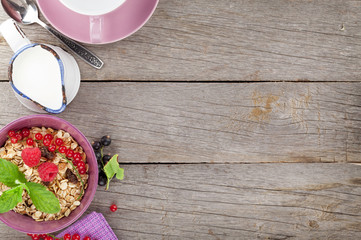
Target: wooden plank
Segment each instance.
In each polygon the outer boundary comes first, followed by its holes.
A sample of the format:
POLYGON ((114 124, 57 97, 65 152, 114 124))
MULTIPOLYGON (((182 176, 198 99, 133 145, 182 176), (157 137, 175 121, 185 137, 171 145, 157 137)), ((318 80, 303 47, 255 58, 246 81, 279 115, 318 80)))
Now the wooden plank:
MULTIPOLYGON (((286 80, 291 81, 359 81, 361 76, 360 59, 361 46, 360 42, 361 34, 361 6, 360 1, 346 0, 295 1, 283 0, 251 0, 235 1, 201 0, 195 1, 161 0, 155 14, 143 28, 132 36, 120 42, 103 46, 90 46, 88 47, 105 60, 105 68, 99 72, 78 60, 84 80, 122 80, 197 81, 201 80, 272 81, 286 80)), ((32 41, 60 45, 57 41, 38 25, 24 26, 24 31, 32 41)), ((0 79, 7 79, 6 66, 12 54, 1 36, 0 38, 0 79)), ((0 23, 7 18, 6 13, 0 9, 0 23)))
MULTIPOLYGON (((199 83, 82 83, 79 94, 71 105, 59 116, 76 125, 91 140, 97 139, 106 134, 111 135, 114 140, 110 152, 119 153, 122 162, 135 163, 185 163, 214 162, 220 163, 231 162, 361 162, 361 131, 361 106, 360 83, 222 83, 199 83)), ((7 83, 0 83, 0 113, 0 127, 23 115, 34 113, 25 109, 16 99, 7 83)))
MULTIPOLYGON (((361 190, 360 167, 349 164, 287 164, 221 164, 129 165, 125 166, 125 180, 121 182, 113 182, 108 192, 99 188, 88 212, 95 211, 102 212, 119 239, 336 239, 361 239, 361 213, 360 202, 361 190), (113 203, 117 203, 118 211, 112 214, 108 207, 113 203)), ((21 235, 0 224, 1 239, 20 239, 21 235)))

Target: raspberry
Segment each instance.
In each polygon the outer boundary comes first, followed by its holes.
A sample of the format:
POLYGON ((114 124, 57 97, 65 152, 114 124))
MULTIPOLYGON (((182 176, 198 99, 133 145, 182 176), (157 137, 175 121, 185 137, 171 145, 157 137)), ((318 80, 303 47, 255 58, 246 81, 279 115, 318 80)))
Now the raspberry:
POLYGON ((42 181, 47 182, 51 182, 56 176, 58 172, 58 168, 54 163, 48 162, 43 162, 38 168, 39 175, 42 180, 42 181))
POLYGON ((39 148, 26 148, 22 150, 21 156, 24 162, 27 166, 32 167, 36 166, 39 162, 41 157, 41 152, 39 148))

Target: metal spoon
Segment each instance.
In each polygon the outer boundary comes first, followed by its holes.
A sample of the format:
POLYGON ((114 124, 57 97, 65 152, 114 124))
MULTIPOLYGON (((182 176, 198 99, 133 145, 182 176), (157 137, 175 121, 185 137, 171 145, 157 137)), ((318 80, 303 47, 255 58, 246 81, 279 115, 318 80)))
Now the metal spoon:
POLYGON ((99 69, 103 66, 103 61, 94 54, 76 42, 66 37, 53 28, 47 25, 39 19, 38 14, 38 10, 36 4, 31 0, 1 0, 1 3, 6 13, 12 18, 16 21, 20 23, 27 24, 37 23, 49 31, 53 35, 66 45, 70 50, 76 54, 87 63, 96 68, 99 69))

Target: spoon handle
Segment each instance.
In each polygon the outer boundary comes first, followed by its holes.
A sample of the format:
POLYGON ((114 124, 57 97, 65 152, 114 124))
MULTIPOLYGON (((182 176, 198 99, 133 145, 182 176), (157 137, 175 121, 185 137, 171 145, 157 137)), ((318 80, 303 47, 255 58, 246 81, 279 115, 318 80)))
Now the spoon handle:
POLYGON ((43 22, 39 20, 38 23, 46 29, 53 35, 59 39, 62 42, 73 52, 77 55, 83 60, 87 63, 95 68, 99 69, 102 68, 103 64, 104 64, 102 60, 90 51, 85 48, 76 42, 70 39, 59 32, 53 28, 47 25, 43 22))

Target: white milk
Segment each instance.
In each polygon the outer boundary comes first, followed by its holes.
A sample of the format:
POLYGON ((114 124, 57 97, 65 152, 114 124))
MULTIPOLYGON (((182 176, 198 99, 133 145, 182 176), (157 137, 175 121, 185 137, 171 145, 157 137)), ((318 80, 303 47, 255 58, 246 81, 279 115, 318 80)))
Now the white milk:
POLYGON ((88 15, 101 15, 105 14, 114 10, 124 3, 127 0, 60 0, 61 4, 62 3, 68 8, 72 10, 81 14, 88 15))
POLYGON ((61 73, 59 63, 52 53, 42 48, 41 46, 37 45, 37 46, 28 48, 16 57, 13 63, 12 76, 13 83, 16 88, 31 99, 48 108, 56 110, 61 108, 63 99, 61 79, 61 73))

